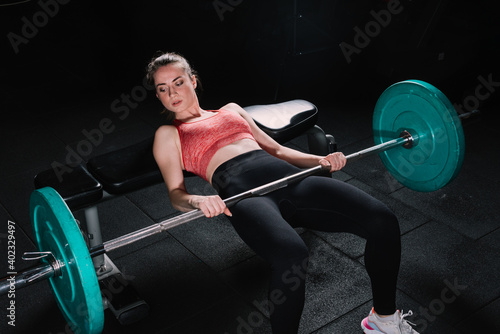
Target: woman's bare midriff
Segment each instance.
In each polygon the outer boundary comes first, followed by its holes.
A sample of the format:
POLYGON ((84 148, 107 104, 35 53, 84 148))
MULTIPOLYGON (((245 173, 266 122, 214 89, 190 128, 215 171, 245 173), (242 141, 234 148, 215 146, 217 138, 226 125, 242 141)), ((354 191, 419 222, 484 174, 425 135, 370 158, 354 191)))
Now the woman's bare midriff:
POLYGON ((207 180, 211 183, 212 176, 216 169, 223 163, 239 155, 252 151, 261 149, 257 142, 251 139, 242 139, 237 141, 223 147, 219 149, 211 159, 207 168, 207 180))

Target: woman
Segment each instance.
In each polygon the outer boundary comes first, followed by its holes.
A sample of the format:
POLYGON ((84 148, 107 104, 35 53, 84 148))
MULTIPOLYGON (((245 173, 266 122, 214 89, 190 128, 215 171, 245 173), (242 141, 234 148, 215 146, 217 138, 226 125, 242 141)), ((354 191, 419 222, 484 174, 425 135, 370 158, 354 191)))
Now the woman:
POLYGON ((345 167, 346 159, 342 153, 332 153, 325 157, 300 152, 279 144, 261 130, 244 110, 236 104, 230 103, 217 110, 206 111, 200 107, 196 93, 197 77, 186 59, 176 53, 166 53, 152 59, 147 69, 147 78, 156 90, 156 95, 163 105, 173 124, 160 126, 155 135, 153 152, 167 187, 172 206, 181 211, 200 210, 209 218, 225 213, 239 235, 254 251, 271 265, 270 292, 279 292, 282 302, 274 304, 270 316, 273 333, 297 333, 304 302, 308 249, 294 228, 299 227, 332 232, 351 232, 366 239, 365 264, 371 280, 374 304, 369 316, 362 321, 361 326, 365 333, 416 333, 396 308, 395 302, 396 284, 400 260, 400 232, 397 218, 385 205, 354 187, 333 179, 320 176, 310 176, 294 184, 263 196, 246 198, 228 209, 222 199, 300 171, 300 168, 313 167, 321 164, 333 172, 345 167), (190 171, 210 182, 220 195, 206 196, 187 193, 182 170, 190 171))

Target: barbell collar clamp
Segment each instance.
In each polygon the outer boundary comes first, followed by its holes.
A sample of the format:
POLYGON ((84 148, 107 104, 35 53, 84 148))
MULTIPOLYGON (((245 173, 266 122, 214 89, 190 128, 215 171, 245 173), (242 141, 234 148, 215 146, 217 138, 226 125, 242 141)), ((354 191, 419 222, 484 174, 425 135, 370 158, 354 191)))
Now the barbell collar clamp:
POLYGON ((414 138, 410 132, 406 130, 404 130, 400 133, 400 137, 403 138, 407 139, 407 140, 402 146, 407 149, 411 149, 414 145, 414 138))
MULTIPOLYGON (((65 264, 60 261, 56 259, 53 253, 49 251, 45 251, 41 252, 38 251, 34 252, 25 252, 21 258, 26 261, 30 261, 42 259, 46 259, 53 270, 53 275, 51 276, 57 277, 61 275, 61 267, 65 264)), ((36 281, 39 279, 34 275, 29 279, 28 283, 31 283, 31 280, 36 281)))

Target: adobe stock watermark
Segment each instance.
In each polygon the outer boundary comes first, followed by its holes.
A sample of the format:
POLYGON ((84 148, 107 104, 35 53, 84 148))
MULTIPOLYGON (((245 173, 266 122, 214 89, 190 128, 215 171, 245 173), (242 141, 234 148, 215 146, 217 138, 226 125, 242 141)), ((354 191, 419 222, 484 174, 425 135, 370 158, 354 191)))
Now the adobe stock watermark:
POLYGON ((23 23, 19 34, 12 32, 7 33, 7 37, 16 55, 20 51, 19 47, 24 44, 25 45, 29 43, 29 41, 36 37, 41 29, 47 25, 50 19, 54 17, 59 13, 60 5, 65 5, 71 1, 69 0, 39 0, 37 3, 41 10, 37 11, 32 15, 31 20, 24 16, 20 19, 23 23))
MULTIPOLYGON (((90 156, 95 148, 99 146, 103 141, 105 136, 111 134, 116 128, 115 122, 110 118, 105 117, 100 120, 97 127, 89 130, 83 129, 81 132, 84 138, 77 142, 74 150, 69 144, 65 148, 67 152, 64 163, 57 161, 52 161, 51 166, 55 173, 59 182, 63 182, 63 175, 66 173, 71 173, 75 167, 82 163, 86 157, 90 156)), ((123 93, 117 98, 111 102, 110 107, 111 112, 117 116, 120 121, 124 120, 129 116, 131 111, 137 108, 147 97, 149 91, 154 90, 154 87, 147 83, 146 77, 141 84, 132 88, 129 94, 123 93)))
POLYGON ((213 0, 212 4, 220 20, 220 21, 224 21, 224 14, 227 12, 231 12, 239 5, 244 1, 242 0, 213 0))
POLYGON ((360 54, 362 50, 370 44, 372 39, 376 37, 381 33, 382 29, 387 27, 391 23, 393 14, 394 15, 400 14, 404 9, 399 0, 390 0, 387 4, 387 9, 383 9, 377 12, 373 10, 370 11, 370 15, 375 19, 366 23, 364 27, 364 31, 356 25, 353 30, 355 31, 354 42, 353 40, 354 46, 345 42, 341 42, 339 45, 348 64, 352 63, 352 56, 355 54, 360 54))
POLYGON ((480 74, 477 78, 479 82, 474 91, 474 95, 470 95, 464 98, 461 104, 453 103, 455 109, 459 115, 464 114, 470 112, 479 108, 481 102, 483 102, 490 98, 493 93, 495 93, 496 89, 500 86, 500 81, 493 81, 493 73, 489 73, 486 78, 480 74))
MULTIPOLYGON (((260 301, 256 300, 252 301, 253 306, 259 311, 251 311, 246 317, 238 316, 236 320, 238 324, 236 330, 236 334, 254 334, 254 329, 260 327, 264 324, 265 318, 263 314, 267 314, 272 315, 277 307, 288 301, 284 291, 279 289, 275 289, 269 292, 269 298, 260 301)), ((291 269, 284 272, 281 278, 283 282, 288 285, 288 289, 292 292, 297 291, 304 283, 307 275, 308 259, 307 257, 300 265, 294 265, 291 269)), ((223 334, 229 334, 227 331, 223 334)))
MULTIPOLYGON (((257 310, 249 313, 246 317, 240 316, 236 318, 237 323, 236 334, 251 334, 255 333, 254 329, 258 328, 264 324, 265 319, 264 314, 272 315, 276 308, 287 301, 287 297, 285 291, 279 289, 275 289, 270 291, 267 299, 259 301, 255 300, 251 303, 257 310)), ((288 291, 293 292, 304 286, 308 270, 311 272, 315 269, 312 264, 310 264, 309 259, 323 252, 327 252, 331 250, 331 246, 325 243, 322 243, 309 252, 309 256, 303 259, 301 263, 292 265, 290 269, 284 271, 281 277, 282 282, 286 285, 288 291)), ((223 334, 229 334, 227 331, 223 334)))
POLYGON ((429 304, 427 308, 420 306, 419 309, 419 313, 415 315, 414 322, 418 329, 419 333, 423 333, 427 329, 428 325, 436 320, 436 317, 444 313, 448 304, 455 302, 462 292, 468 288, 468 286, 459 284, 458 279, 459 278, 455 278, 452 284, 448 279, 444 279, 445 287, 441 291, 439 298, 433 299, 429 304))

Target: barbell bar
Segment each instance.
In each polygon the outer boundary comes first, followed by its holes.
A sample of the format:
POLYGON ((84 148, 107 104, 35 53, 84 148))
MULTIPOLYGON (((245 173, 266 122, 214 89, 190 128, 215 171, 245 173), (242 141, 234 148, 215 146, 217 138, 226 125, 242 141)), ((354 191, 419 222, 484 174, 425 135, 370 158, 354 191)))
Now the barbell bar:
MULTIPOLYGON (((458 115, 445 95, 432 85, 418 80, 407 80, 392 85, 383 92, 376 105, 373 120, 374 140, 376 145, 346 156, 348 163, 378 153, 391 174, 405 186, 418 191, 433 191, 441 188, 456 177, 463 161, 464 141, 460 119, 474 115, 477 111, 458 115)), ((104 313, 101 294, 95 270, 91 258, 95 257, 204 216, 202 211, 194 210, 124 235, 88 249, 77 222, 61 196, 50 187, 35 190, 30 196, 30 217, 39 252, 25 252, 24 260, 42 259, 46 262, 0 281, 0 295, 6 294, 13 286, 16 290, 48 278, 58 304, 68 323, 84 333, 96 334, 102 331, 104 323, 104 313)), ((223 201, 229 207, 246 198, 263 195, 285 187, 292 183, 325 170, 324 166, 318 165, 228 198, 223 201)))
MULTIPOLYGON (((127 245, 193 220, 204 216, 203 212, 199 210, 194 210, 150 226, 103 243, 103 244, 93 247, 89 251, 91 257, 97 256, 127 245)), ((224 202, 228 208, 241 200, 250 197, 261 196, 274 191, 285 187, 308 176, 314 175, 329 168, 319 165, 282 178, 225 199, 224 202)), ((364 156, 384 151, 397 146, 410 143, 414 140, 408 132, 403 132, 401 137, 346 156, 347 161, 359 159, 364 156)))
MULTIPOLYGON (((194 210, 179 215, 111 240, 105 242, 89 249, 89 256, 92 258, 160 233, 177 226, 204 216, 203 212, 199 210, 194 210)), ((25 252, 23 258, 25 260, 47 259, 51 262, 46 264, 41 264, 17 274, 15 282, 16 289, 22 288, 48 278, 59 275, 63 264, 54 258, 52 253, 48 252, 25 252)), ((278 189, 283 188, 294 182, 319 172, 326 169, 319 165, 266 184, 228 198, 224 200, 225 204, 229 207, 233 205, 237 202, 245 198, 264 195, 278 189)), ((402 137, 346 156, 347 161, 357 160, 365 156, 374 154, 401 145, 410 143, 413 139, 407 132, 402 137)), ((10 285, 2 281, 0 284, 0 295, 6 294, 10 285)), ((57 193, 52 189, 44 189, 39 190, 47 195, 51 193, 57 193)))

